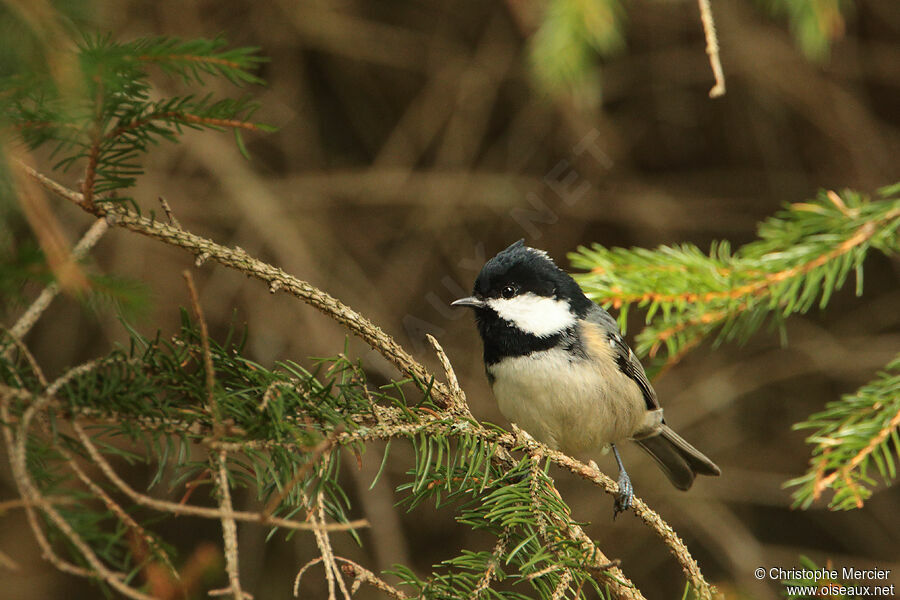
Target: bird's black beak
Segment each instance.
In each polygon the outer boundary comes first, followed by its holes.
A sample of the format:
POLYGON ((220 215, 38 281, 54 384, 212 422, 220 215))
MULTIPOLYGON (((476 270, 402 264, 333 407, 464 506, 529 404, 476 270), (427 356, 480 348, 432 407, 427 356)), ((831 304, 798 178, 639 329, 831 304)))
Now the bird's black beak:
POLYGON ((451 306, 466 306, 474 308, 482 308, 486 306, 486 304, 484 301, 473 296, 474 297, 467 297, 456 300, 451 303, 451 306))

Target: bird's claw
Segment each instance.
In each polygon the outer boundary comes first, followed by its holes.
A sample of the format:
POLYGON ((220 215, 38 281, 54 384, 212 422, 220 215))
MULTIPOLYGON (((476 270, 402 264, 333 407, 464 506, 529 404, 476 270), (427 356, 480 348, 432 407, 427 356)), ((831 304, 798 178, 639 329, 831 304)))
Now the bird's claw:
POLYGON ((618 478, 617 482, 619 489, 615 496, 614 511, 614 519, 620 514, 631 507, 633 498, 633 487, 629 477, 625 471, 621 471, 618 478))

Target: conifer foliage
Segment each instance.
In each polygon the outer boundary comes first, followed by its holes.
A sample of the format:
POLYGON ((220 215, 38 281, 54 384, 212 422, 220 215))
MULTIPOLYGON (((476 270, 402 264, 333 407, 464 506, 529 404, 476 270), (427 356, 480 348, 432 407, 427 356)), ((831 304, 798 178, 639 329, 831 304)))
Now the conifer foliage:
MULTIPOLYGON (((268 129, 249 120, 257 105, 248 99, 221 99, 191 92, 210 77, 224 77, 238 85, 260 82, 252 72, 261 60, 252 49, 228 49, 222 40, 179 41, 160 37, 121 43, 109 37, 86 37, 68 54, 53 57, 72 71, 20 74, 0 82, 4 131, 12 133, 4 144, 5 184, 27 214, 49 191, 98 218, 75 248, 57 262, 56 278, 0 339, 0 418, 4 450, 21 497, 3 508, 23 511, 46 559, 63 572, 92 580, 128 598, 183 597, 199 583, 177 567, 184 561, 157 531, 172 518, 214 520, 221 524, 226 587, 217 593, 249 598, 241 583, 237 523, 266 528, 274 535, 305 534, 321 558, 297 568, 295 590, 299 594, 310 567, 324 567, 331 597, 346 596, 359 585, 371 585, 391 597, 576 597, 593 588, 600 597, 643 598, 640 592, 584 533, 546 473, 551 464, 570 470, 612 495, 616 484, 594 468, 472 418, 448 360, 433 339, 449 382, 441 383, 377 326, 323 291, 237 249, 225 247, 184 230, 171 214, 162 222, 133 196, 145 155, 163 140, 176 142, 185 128, 240 131, 268 129), (73 268, 109 226, 129 229, 194 253, 199 266, 210 260, 265 282, 271 292, 288 292, 326 313, 381 352, 401 372, 397 380, 381 388, 371 385, 357 363, 344 354, 315 362, 310 370, 288 361, 269 367, 247 360, 242 349, 246 332, 232 332, 223 341, 211 338, 190 274, 185 275, 193 317, 185 310, 178 333, 147 338, 131 330, 131 343, 48 379, 23 339, 63 286, 62 264, 73 268), (490 550, 451 552, 425 576, 401 565, 393 572, 394 582, 332 552, 330 535, 357 535, 368 524, 358 518, 338 480, 342 452, 362 455, 375 439, 389 442, 380 463, 384 469, 393 443, 410 443, 415 452, 407 483, 399 486, 397 499, 408 505, 453 505, 458 522, 490 533, 496 539, 490 550), (50 147, 55 174, 78 170, 79 189, 66 188, 34 168, 33 150, 50 147), (155 69, 179 81, 189 92, 161 98, 152 81, 155 69), (123 471, 139 463, 152 473, 146 486, 133 485, 123 471), (244 487, 256 501, 251 511, 234 507, 232 491, 244 487)), ((637 499, 633 511, 668 544, 697 595, 708 599, 713 593, 684 544, 652 510, 637 499)), ((28 220, 46 251, 48 218, 28 220)))
POLYGON ((262 82, 251 72, 262 61, 255 48, 226 49, 224 39, 184 41, 170 38, 146 38, 126 43, 114 41, 111 36, 86 35, 77 43, 75 71, 61 74, 50 71, 21 73, 6 79, 0 99, 0 109, 30 149, 49 143, 57 160, 55 167, 64 171, 76 167, 86 169, 82 190, 88 204, 96 196, 105 201, 126 198, 110 192, 121 192, 133 186, 142 172, 141 156, 162 140, 175 141, 184 129, 232 129, 240 144, 240 130, 270 129, 248 121, 258 105, 247 98, 213 100, 210 95, 182 94, 160 99, 153 98, 150 73, 154 67, 190 85, 201 86, 207 77, 223 77, 237 85, 262 82))
MULTIPOLYGON (((35 540, 54 567, 130 598, 183 597, 189 584, 178 570, 181 559, 158 532, 160 523, 174 518, 214 520, 221 525, 227 595, 246 599, 240 577, 237 523, 267 528, 275 535, 306 535, 321 557, 297 568, 295 588, 301 589, 311 567, 324 568, 331 597, 347 597, 362 584, 392 597, 580 598, 592 590, 601 597, 643 599, 640 590, 586 533, 554 487, 550 467, 567 470, 612 496, 617 484, 595 469, 520 435, 474 420, 444 352, 431 340, 444 369, 442 382, 372 322, 323 291, 238 249, 225 247, 183 229, 176 220, 145 216, 133 194, 145 155, 163 140, 176 142, 185 129, 231 130, 240 144, 240 132, 269 129, 250 120, 257 105, 248 98, 224 99, 188 92, 160 98, 150 79, 157 69, 190 90, 216 76, 238 85, 260 83, 253 70, 261 61, 254 48, 228 49, 223 40, 146 39, 123 43, 104 36, 82 38, 70 58, 71 71, 22 74, 0 81, 5 186, 27 212, 39 204, 34 191, 50 191, 98 218, 85 237, 54 269, 57 278, 0 338, 0 425, 3 447, 21 498, 3 508, 24 511, 35 540), (245 332, 235 331, 220 341, 211 337, 189 275, 187 290, 193 317, 185 310, 178 333, 148 338, 131 331, 130 347, 115 349, 49 380, 22 339, 63 283, 61 264, 81 258, 109 225, 136 232, 196 254, 198 266, 211 260, 312 305, 378 350, 400 373, 395 381, 376 387, 347 352, 304 366, 286 360, 271 366, 256 364, 244 354, 245 332), (388 442, 380 465, 391 459, 391 444, 410 444, 415 454, 396 496, 407 506, 449 504, 458 523, 487 532, 493 542, 487 548, 454 550, 427 575, 399 565, 391 574, 376 573, 332 552, 331 535, 358 535, 365 526, 338 481, 342 453, 364 454, 376 440, 388 442), (30 152, 49 146, 57 173, 78 170, 79 189, 68 189, 34 168, 30 152), (128 464, 148 465, 153 495, 121 474, 128 464), (256 505, 236 508, 231 497, 233 488, 247 488, 256 505)), ((852 273, 861 294, 863 262, 870 250, 896 254, 900 186, 871 199, 849 191, 794 205, 761 225, 759 240, 734 252, 723 242, 706 254, 691 245, 657 250, 580 249, 572 261, 586 271, 579 281, 597 301, 619 309, 623 325, 632 305, 647 311, 647 326, 638 337, 640 351, 673 362, 706 337, 746 339, 769 317, 778 323, 792 314, 823 306, 852 273)), ((898 433, 898 365, 895 360, 879 379, 800 425, 817 429, 812 470, 799 483, 798 500, 806 506, 828 486, 836 490, 835 506, 860 505, 867 496, 872 464, 887 478, 894 478, 898 433)), ((714 592, 677 534, 638 497, 632 511, 666 545, 684 572, 687 596, 712 599, 714 592)), ((47 221, 29 220, 49 260, 47 221)))

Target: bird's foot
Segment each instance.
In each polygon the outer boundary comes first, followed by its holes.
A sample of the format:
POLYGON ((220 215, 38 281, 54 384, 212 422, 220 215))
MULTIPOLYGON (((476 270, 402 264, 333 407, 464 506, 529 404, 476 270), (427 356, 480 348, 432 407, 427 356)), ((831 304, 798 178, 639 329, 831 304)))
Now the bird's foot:
POLYGON ((623 469, 618 476, 617 483, 619 489, 615 496, 614 511, 614 520, 620 513, 631 508, 633 497, 633 487, 629 477, 623 469))
POLYGON ((631 507, 633 498, 633 487, 629 477, 625 469, 615 444, 609 444, 612 450, 619 470, 619 475, 617 481, 619 489, 615 496, 614 511, 614 519, 622 512, 631 507))

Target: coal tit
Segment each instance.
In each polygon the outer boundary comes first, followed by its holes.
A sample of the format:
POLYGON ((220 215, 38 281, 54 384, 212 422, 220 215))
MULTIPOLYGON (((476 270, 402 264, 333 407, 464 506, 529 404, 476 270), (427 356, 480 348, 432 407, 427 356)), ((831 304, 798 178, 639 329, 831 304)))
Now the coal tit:
POLYGON ((626 438, 634 441, 652 456, 675 487, 687 491, 697 474, 719 476, 720 468, 667 426, 661 406, 639 360, 623 339, 615 320, 602 308, 587 298, 573 278, 559 268, 545 252, 529 247, 521 239, 486 262, 476 280, 472 296, 453 301, 452 305, 472 307, 484 347, 484 361, 488 379, 502 414, 533 437, 554 449, 575 455, 611 447, 619 470, 614 516, 630 507, 634 492, 615 445, 626 438))

